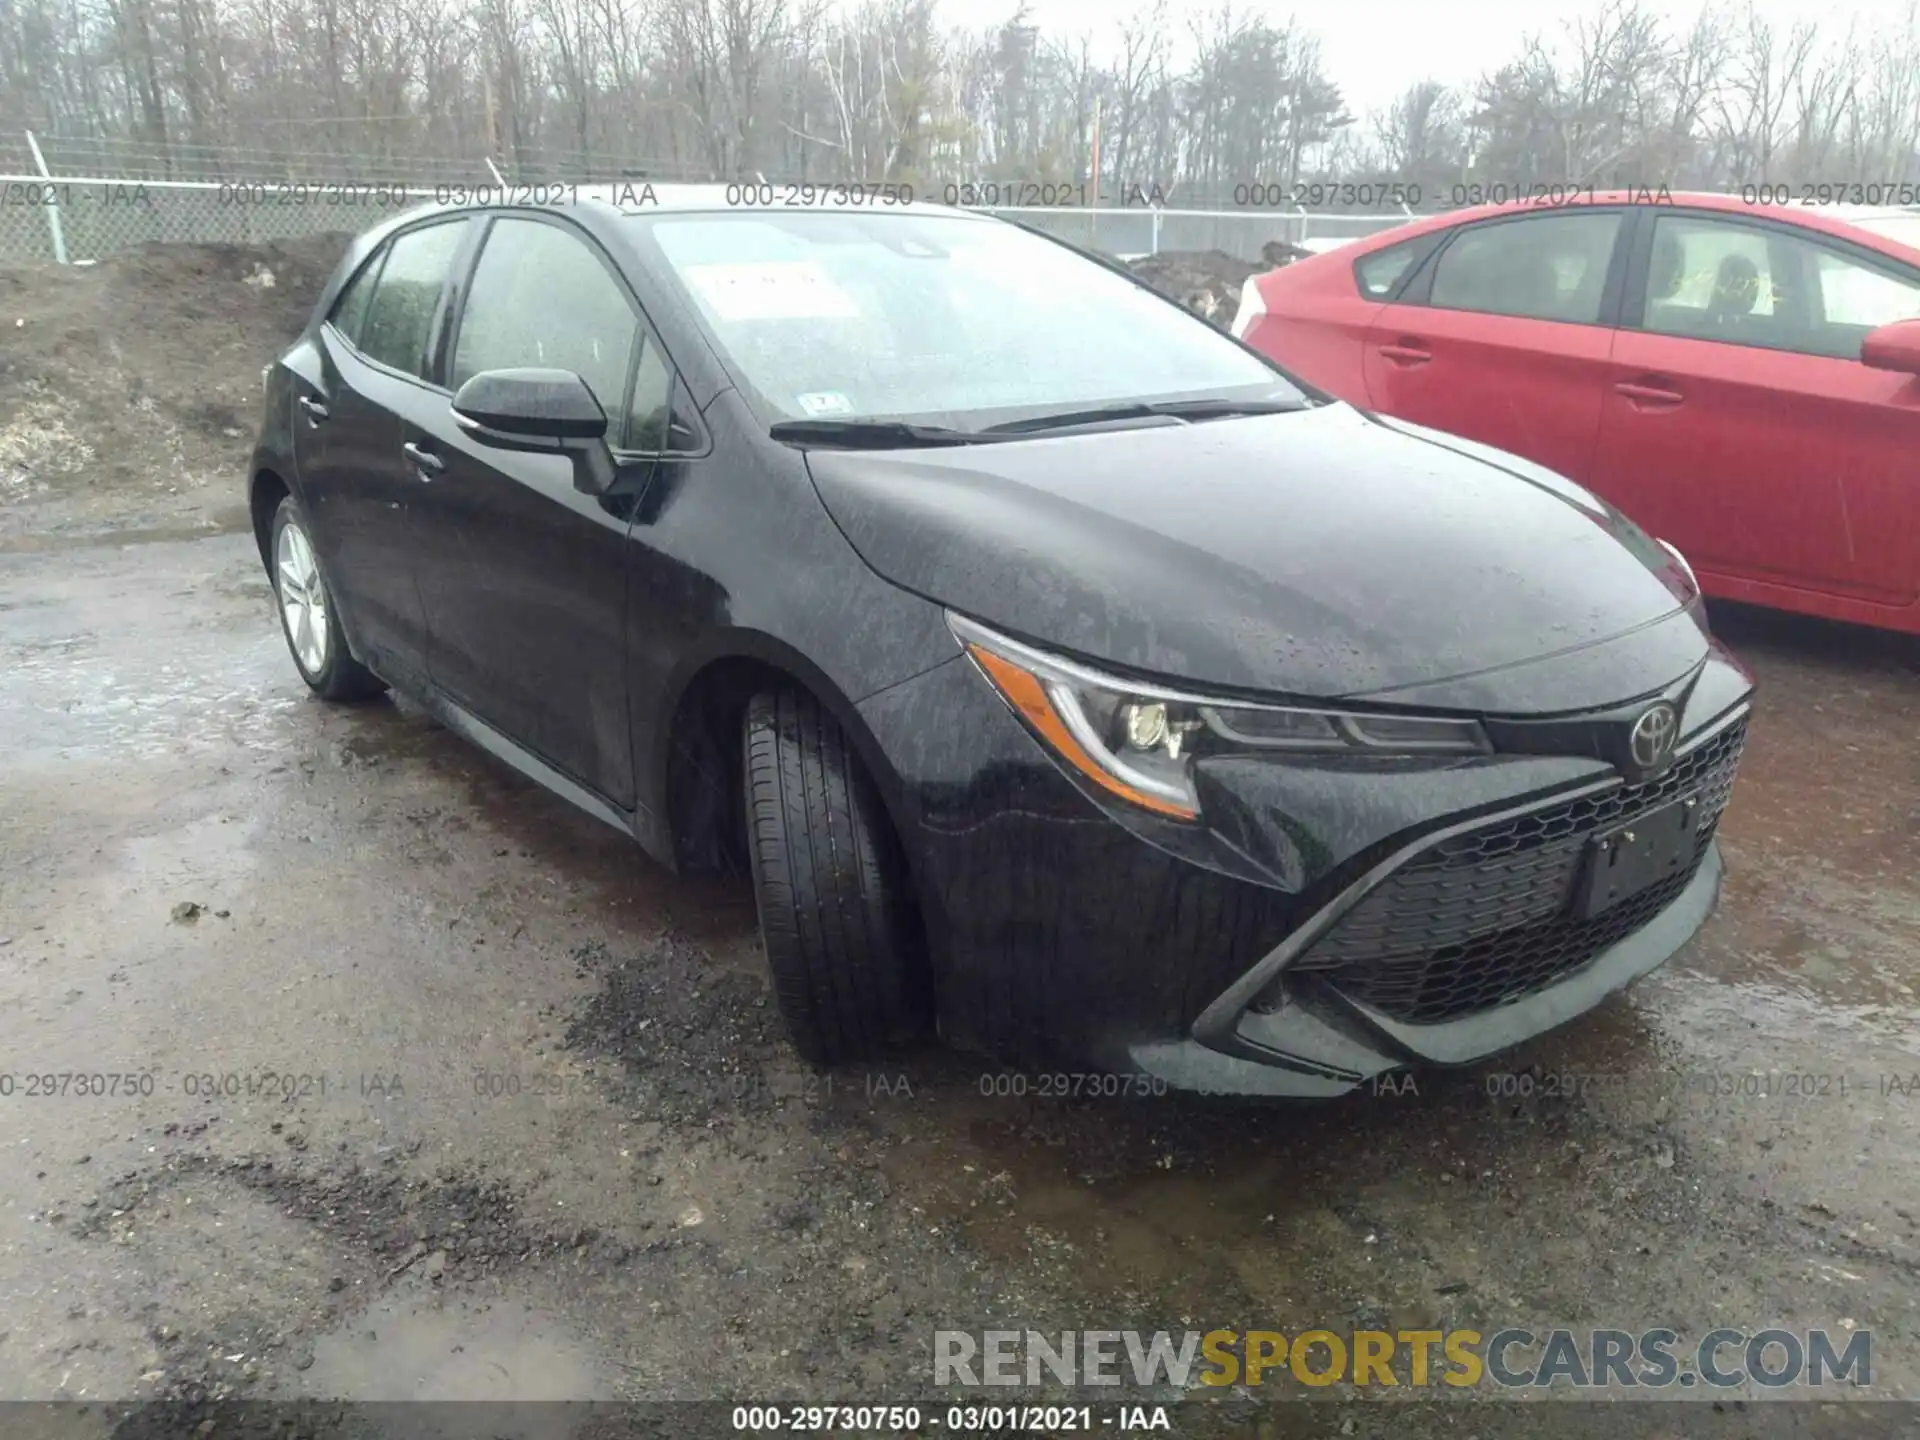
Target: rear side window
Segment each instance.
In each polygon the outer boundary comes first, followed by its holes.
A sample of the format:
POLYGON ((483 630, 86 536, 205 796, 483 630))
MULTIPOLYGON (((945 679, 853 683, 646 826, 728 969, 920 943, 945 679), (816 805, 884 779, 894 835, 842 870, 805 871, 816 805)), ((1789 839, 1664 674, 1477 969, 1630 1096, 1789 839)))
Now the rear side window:
POLYGON ((1570 323, 1597 323, 1601 313, 1606 277, 1621 218, 1620 211, 1553 214, 1472 226, 1462 231, 1439 257, 1428 302, 1435 307, 1570 323))
POLYGON ((408 374, 424 377, 427 346, 440 296, 465 230, 465 219, 404 232, 393 239, 359 329, 358 348, 369 358, 408 374))
MULTIPOLYGON (((641 327, 631 302, 586 241, 553 223, 502 217, 489 230, 470 288, 455 347, 451 380, 455 391, 475 374, 493 369, 527 367, 569 370, 583 378, 609 418, 608 436, 617 443, 624 434, 628 415, 627 382, 641 327)), ((666 383, 658 382, 658 405, 665 408, 666 383)))
POLYGON ((1353 266, 1356 280, 1363 297, 1384 301, 1432 242, 1427 236, 1388 247, 1358 259, 1353 266))
POLYGON ((384 248, 367 261, 348 283, 337 299, 330 318, 332 324, 351 342, 358 345, 361 327, 385 255, 384 248))

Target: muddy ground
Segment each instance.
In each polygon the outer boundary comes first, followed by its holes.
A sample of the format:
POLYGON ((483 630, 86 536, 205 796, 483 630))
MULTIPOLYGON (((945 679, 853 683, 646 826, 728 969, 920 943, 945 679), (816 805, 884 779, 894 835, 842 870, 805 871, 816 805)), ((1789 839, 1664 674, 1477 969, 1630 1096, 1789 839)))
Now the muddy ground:
MULTIPOLYGON (((5 345, 0 432, 43 459, 0 509, 0 1400, 67 1399, 62 1434, 268 1433, 292 1412, 225 1410, 227 1402, 298 1399, 930 1400, 935 1329, 1608 1327, 1870 1329, 1874 1396, 1920 1399, 1920 1031, 1920 739, 1920 648, 1891 638, 1730 610, 1719 618, 1765 688, 1724 832, 1729 878, 1718 916, 1667 970, 1512 1058, 1325 1106, 1249 1108, 1141 1098, 1063 1102, 982 1094, 983 1063, 932 1051, 871 1072, 808 1073, 781 1041, 744 890, 672 880, 616 836, 394 702, 339 709, 309 699, 283 649, 256 554, 238 524, 249 381, 297 314, 279 287, 246 286, 262 256, 144 256, 166 294, 112 272, 0 276, 0 322, 67 328, 51 350, 5 345), (139 317, 173 307, 186 333, 221 296, 262 332, 196 378, 237 320, 220 309, 206 339, 174 357, 139 317), (62 481, 43 457, 131 441, 149 421, 179 449, 62 481), (154 407, 139 420, 80 401, 138 373, 154 407), (1581 1076, 1576 1095, 1499 1095, 1502 1074, 1581 1076), (234 410, 191 424, 201 388, 234 410)), ((1825 1413, 1748 1396, 1647 1405, 1363 1399, 1288 1386, 1236 1411, 1207 1394, 1174 1405, 1176 1435, 1915 1434, 1917 1409, 1861 1400, 1825 1413)), ((721 1433, 727 1411, 659 1408, 588 1413, 591 1432, 721 1433)), ((310 1434, 366 1415, 299 1411, 310 1434)), ((0 1429, 56 1414, 0 1405, 0 1429)))
POLYGON ((1272 241, 1263 247, 1263 263, 1254 263, 1218 250, 1198 251, 1168 251, 1131 260, 1128 268, 1152 287, 1223 329, 1229 326, 1237 310, 1244 282, 1256 273, 1283 266, 1310 253, 1285 241, 1272 241))

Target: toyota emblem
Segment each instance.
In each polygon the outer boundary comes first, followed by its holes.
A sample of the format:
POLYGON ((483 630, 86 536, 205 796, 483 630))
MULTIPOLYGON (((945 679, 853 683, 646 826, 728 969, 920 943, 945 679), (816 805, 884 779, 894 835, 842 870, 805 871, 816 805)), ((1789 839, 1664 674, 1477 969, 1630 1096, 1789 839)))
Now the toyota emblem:
POLYGON ((1629 750, 1634 766, 1644 773, 1650 773, 1663 767, 1671 757, 1678 728, 1677 712, 1671 703, 1661 700, 1645 710, 1634 723, 1629 738, 1629 750))

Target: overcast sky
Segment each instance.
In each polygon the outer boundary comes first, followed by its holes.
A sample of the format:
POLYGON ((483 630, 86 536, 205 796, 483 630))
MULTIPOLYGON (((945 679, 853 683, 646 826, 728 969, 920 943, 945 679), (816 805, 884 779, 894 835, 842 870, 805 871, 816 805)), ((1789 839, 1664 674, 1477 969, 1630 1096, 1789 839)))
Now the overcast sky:
MULTIPOLYGON (((1320 38, 1328 75, 1343 88, 1351 112, 1361 120, 1416 81, 1429 77, 1450 84, 1466 84, 1512 55, 1527 32, 1558 38, 1567 19, 1594 14, 1598 5, 1554 3, 1550 0, 1337 0, 1316 4, 1284 0, 1235 0, 1236 13, 1265 15, 1278 24, 1293 16, 1320 38)), ((1851 22, 1862 36, 1907 14, 1906 0, 1755 0, 1756 8, 1783 31, 1797 22, 1817 19, 1830 42, 1842 38, 1851 22)), ((1028 0, 1032 18, 1046 33, 1089 33, 1099 44, 1114 35, 1118 17, 1130 12, 1132 0, 1028 0)), ((980 26, 1004 22, 1017 7, 1017 0, 946 0, 942 8, 949 20, 980 26)), ((1689 24, 1701 8, 1697 0, 1648 0, 1649 10, 1669 15, 1677 29, 1689 24)), ((1184 16, 1213 0, 1169 0, 1168 13, 1175 32, 1184 33, 1184 16)))

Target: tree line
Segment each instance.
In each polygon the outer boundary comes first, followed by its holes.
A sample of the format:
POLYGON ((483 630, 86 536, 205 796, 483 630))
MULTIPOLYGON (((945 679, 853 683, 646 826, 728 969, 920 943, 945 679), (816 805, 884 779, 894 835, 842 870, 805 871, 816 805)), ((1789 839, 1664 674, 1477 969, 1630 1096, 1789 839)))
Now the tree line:
POLYGON ((930 0, 247 0, 0 0, 0 168, 24 169, 22 133, 34 130, 56 172, 204 178, 442 179, 496 162, 508 178, 856 180, 934 187, 952 182, 1089 182, 1097 155, 1100 187, 1157 186, 1173 204, 1216 204, 1328 180, 1399 184, 1397 195, 1440 197, 1463 182, 1730 189, 1764 183, 1920 181, 1920 38, 1913 1, 1863 34, 1778 24, 1750 2, 1724 0, 1679 23, 1637 0, 1601 0, 1580 16, 1513 40, 1472 84, 1416 83, 1376 114, 1354 115, 1308 24, 1149 0, 1102 36, 1045 32, 1020 8, 993 25, 956 25, 930 0))

